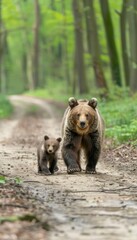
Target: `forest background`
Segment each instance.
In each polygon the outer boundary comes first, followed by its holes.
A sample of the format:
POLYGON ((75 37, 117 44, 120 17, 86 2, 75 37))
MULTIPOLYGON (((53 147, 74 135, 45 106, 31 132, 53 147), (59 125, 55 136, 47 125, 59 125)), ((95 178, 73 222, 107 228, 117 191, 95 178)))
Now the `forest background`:
POLYGON ((136 145, 137 125, 137 62, 137 0, 72 0, 68 1, 54 0, 0 0, 0 83, 1 103, 7 111, 1 109, 1 117, 5 116, 11 111, 3 95, 16 94, 21 94, 23 93, 48 99, 52 99, 60 101, 67 101, 69 96, 84 97, 88 98, 95 97, 99 98, 101 110, 106 121, 107 129, 106 133, 109 137, 113 137, 120 142, 133 140, 136 145))

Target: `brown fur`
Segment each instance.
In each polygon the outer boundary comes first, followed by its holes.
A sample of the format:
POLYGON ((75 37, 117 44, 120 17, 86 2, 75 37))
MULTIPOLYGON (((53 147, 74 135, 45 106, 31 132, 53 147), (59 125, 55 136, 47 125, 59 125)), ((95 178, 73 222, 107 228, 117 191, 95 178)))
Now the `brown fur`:
POLYGON ((44 138, 42 142, 37 149, 38 167, 38 172, 41 173, 48 175, 52 173, 52 174, 56 171, 58 170, 57 163, 57 152, 59 148, 61 140, 61 138, 56 138, 58 139, 52 138, 47 137, 49 136, 44 136, 44 138))
POLYGON ((104 126, 103 121, 96 107, 97 105, 97 101, 94 97, 90 101, 84 100, 80 100, 78 101, 73 98, 69 98, 69 106, 66 110, 63 118, 62 127, 63 142, 62 149, 62 155, 67 168, 68 173, 77 172, 81 170, 80 161, 80 152, 83 147, 86 159, 86 173, 96 173, 96 165, 100 155, 102 146, 104 126))

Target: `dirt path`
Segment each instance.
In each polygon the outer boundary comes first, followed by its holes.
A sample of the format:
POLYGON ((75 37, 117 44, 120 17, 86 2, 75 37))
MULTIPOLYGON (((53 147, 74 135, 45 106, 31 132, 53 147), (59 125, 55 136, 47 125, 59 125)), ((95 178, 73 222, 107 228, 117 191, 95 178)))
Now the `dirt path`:
MULTIPOLYGON (((42 206, 41 218, 46 217, 52 229, 48 232, 48 239, 55 240, 73 239, 86 240, 132 240, 137 239, 137 183, 136 179, 137 173, 137 149, 127 145, 123 145, 116 149, 109 150, 106 143, 105 149, 102 158, 97 166, 98 175, 86 175, 84 171, 84 161, 82 164, 83 169, 82 173, 70 175, 66 174, 66 168, 59 153, 59 164, 60 171, 52 176, 41 176, 37 174, 36 147, 38 143, 42 138, 45 133, 51 136, 60 136, 61 111, 59 106, 40 100, 28 97, 12 96, 11 100, 15 106, 15 111, 14 118, 6 121, 1 121, 0 128, 0 142, 1 172, 12 177, 17 176, 23 179, 23 187, 28 190, 30 194, 40 201, 42 206)), ((38 238, 43 240, 44 238, 38 238)))

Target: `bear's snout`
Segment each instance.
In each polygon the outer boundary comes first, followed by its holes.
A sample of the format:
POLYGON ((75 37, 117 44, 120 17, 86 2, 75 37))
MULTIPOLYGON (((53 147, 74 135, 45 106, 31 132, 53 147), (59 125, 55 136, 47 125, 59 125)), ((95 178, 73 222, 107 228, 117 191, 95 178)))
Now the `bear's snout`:
POLYGON ((54 149, 53 146, 49 146, 49 149, 48 147, 47 152, 51 154, 52 153, 54 153, 54 149))
POLYGON ((80 124, 81 128, 85 128, 86 124, 86 122, 84 121, 80 121, 80 124))
POLYGON ((50 154, 51 153, 54 152, 50 149, 48 150, 50 154))

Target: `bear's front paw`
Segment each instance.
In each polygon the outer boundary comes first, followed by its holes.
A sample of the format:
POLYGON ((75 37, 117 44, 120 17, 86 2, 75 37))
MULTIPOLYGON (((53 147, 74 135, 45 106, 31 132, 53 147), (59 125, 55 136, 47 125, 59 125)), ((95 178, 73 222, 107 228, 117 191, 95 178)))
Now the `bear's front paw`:
POLYGON ((68 174, 71 174, 75 172, 80 172, 81 171, 78 165, 76 164, 70 164, 72 165, 68 166, 67 171, 68 174))
POLYGON ((46 175, 51 175, 51 173, 48 168, 44 168, 43 170, 42 168, 41 174, 46 175))
POLYGON ((86 174, 96 174, 97 173, 95 169, 96 168, 91 168, 87 167, 86 170, 86 174))

